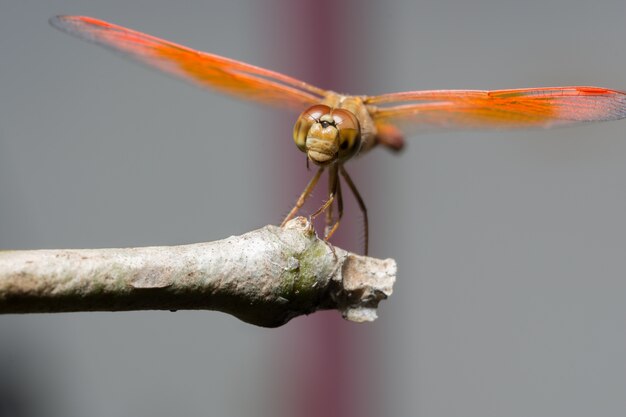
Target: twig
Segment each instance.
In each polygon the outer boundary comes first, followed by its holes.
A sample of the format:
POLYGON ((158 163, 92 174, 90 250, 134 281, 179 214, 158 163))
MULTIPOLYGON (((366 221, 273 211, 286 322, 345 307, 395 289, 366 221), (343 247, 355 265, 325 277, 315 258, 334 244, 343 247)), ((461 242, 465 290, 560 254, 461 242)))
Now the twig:
POLYGON ((338 248, 333 248, 317 237, 306 219, 300 217, 291 221, 283 228, 269 226, 238 236, 219 241, 179 246, 112 249, 0 251, 0 313, 37 313, 52 312, 203 309, 220 311, 233 315, 246 322, 265 327, 278 327, 296 316, 324 309, 339 309, 346 319, 359 322, 375 320, 378 302, 391 295, 397 267, 393 259, 382 260, 355 255, 338 248))

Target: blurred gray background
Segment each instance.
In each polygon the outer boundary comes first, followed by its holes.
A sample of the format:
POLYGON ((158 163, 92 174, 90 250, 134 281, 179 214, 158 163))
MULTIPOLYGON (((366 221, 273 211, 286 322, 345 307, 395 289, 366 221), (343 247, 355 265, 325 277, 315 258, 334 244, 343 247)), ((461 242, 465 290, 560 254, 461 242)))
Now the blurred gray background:
MULTIPOLYGON (((626 412, 626 121, 546 131, 441 133, 409 138, 406 151, 397 157, 379 149, 348 166, 369 207, 372 256, 396 258, 400 269, 395 294, 381 305, 380 319, 372 325, 339 325, 359 342, 351 346, 354 381, 346 381, 346 391, 358 386, 354 414, 400 416, 623 416, 626 412)), ((55 14, 88 14, 180 43, 305 78, 293 58, 299 46, 287 43, 297 30, 314 37, 327 9, 314 16, 289 15, 278 1, 22 1, 0 0, 0 249, 168 245, 213 240, 280 221, 304 185, 304 160, 291 141, 292 115, 208 93, 143 68, 50 28, 46 19, 55 14)), ((295 414, 283 389, 293 381, 307 378, 306 370, 325 363, 308 363, 308 351, 293 346, 313 317, 299 318, 276 330, 255 328, 223 314, 207 312, 138 312, 0 316, 0 416, 240 416, 295 414)), ((354 12, 340 28, 343 49, 341 67, 354 77, 342 77, 344 85, 319 85, 357 94, 440 88, 489 89, 557 85, 595 85, 626 90, 626 3, 622 0, 529 1, 461 0, 367 2, 347 1, 354 12)), ((350 202, 345 230, 358 233, 360 215, 350 202)))

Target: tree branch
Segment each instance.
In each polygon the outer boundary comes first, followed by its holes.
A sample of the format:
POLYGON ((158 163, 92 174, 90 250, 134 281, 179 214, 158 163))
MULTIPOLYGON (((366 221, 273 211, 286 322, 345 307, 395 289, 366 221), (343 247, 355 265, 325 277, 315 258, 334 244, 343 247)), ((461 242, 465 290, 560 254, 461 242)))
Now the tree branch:
POLYGON ((252 232, 218 241, 179 246, 114 249, 0 251, 0 313, 37 313, 50 312, 207 309, 225 312, 251 324, 268 327, 278 327, 296 316, 324 309, 339 309, 347 320, 359 322, 375 320, 379 301, 391 295, 397 266, 392 259, 382 260, 356 255, 331 246, 317 237, 306 219, 301 217, 291 220, 284 228, 267 226, 252 232))

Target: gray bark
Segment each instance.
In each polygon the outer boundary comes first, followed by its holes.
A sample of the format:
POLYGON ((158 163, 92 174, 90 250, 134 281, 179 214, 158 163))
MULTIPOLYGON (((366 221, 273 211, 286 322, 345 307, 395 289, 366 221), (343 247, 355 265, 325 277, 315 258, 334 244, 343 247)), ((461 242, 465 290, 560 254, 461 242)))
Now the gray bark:
POLYGON ((359 322, 375 320, 378 302, 392 294, 397 264, 392 259, 382 260, 352 254, 318 239, 307 220, 299 216, 283 228, 268 226, 252 232, 218 241, 179 246, 111 249, 0 251, 0 313, 49 313, 53 312, 204 309, 225 312, 251 324, 268 327, 280 326, 296 316, 324 309, 338 309, 346 319, 359 322))

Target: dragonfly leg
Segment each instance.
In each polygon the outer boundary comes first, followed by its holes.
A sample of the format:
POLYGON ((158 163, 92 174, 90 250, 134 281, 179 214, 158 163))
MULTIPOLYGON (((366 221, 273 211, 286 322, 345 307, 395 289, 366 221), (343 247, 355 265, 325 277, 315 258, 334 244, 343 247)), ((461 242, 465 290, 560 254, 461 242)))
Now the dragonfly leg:
MULTIPOLYGON (((331 169, 329 176, 329 197, 327 201, 318 209, 311 215, 311 218, 314 219, 330 207, 331 207, 334 201, 337 189, 338 180, 337 169, 337 163, 331 169)), ((332 213, 330 217, 332 218, 332 213)))
POLYGON ((285 218, 281 224, 281 227, 284 227, 287 222, 293 218, 298 211, 304 204, 307 197, 309 196, 319 180, 320 177, 324 170, 324 167, 320 167, 316 173, 309 182, 304 190, 298 199, 295 205, 285 218))
POLYGON ((335 196, 332 194, 330 194, 329 199, 319 208, 310 216, 311 219, 315 219, 317 217, 331 206, 334 200, 335 196))
POLYGON ((344 178, 349 187, 354 195, 363 214, 365 242, 364 245, 364 255, 367 256, 368 252, 369 231, 367 211, 365 204, 356 187, 345 169, 341 165, 339 168, 341 174, 344 178))
MULTIPOLYGON (((328 181, 328 185, 329 195, 335 195, 334 189, 336 184, 338 184, 338 172, 337 163, 329 170, 328 181)), ((326 211, 325 231, 324 232, 326 236, 330 228, 333 223, 333 205, 332 203, 326 211)))
POLYGON ((336 222, 330 227, 329 227, 332 222, 332 217, 326 228, 325 240, 330 239, 337 229, 342 218, 343 214, 343 202, 341 188, 341 184, 338 179, 336 187, 336 196, 338 212, 338 217, 336 222))

